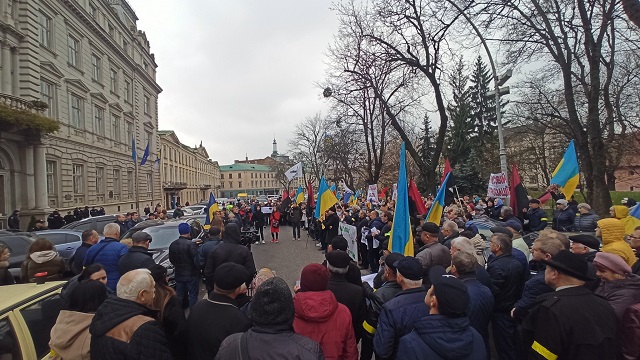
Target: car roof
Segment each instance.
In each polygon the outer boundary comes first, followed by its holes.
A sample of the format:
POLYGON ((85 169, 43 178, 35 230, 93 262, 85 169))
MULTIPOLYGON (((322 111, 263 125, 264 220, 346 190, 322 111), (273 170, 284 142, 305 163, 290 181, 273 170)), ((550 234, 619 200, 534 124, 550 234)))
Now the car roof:
POLYGON ((34 231, 33 233, 38 235, 43 234, 56 233, 75 234, 79 234, 81 235, 83 231, 82 230, 72 229, 50 229, 46 230, 34 231))
POLYGON ((29 302, 43 295, 53 292, 64 285, 67 281, 51 281, 41 285, 38 285, 34 283, 9 285, 2 286, 2 297, 0 297, 0 314, 2 314, 13 309, 29 302))

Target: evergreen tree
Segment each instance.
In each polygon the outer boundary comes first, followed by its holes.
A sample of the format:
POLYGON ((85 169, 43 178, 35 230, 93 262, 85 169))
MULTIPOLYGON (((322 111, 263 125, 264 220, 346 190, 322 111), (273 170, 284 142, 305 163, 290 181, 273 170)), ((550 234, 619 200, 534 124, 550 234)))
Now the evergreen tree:
POLYGON ((469 154, 471 144, 469 140, 474 131, 474 128, 471 117, 470 90, 467 85, 469 80, 469 76, 465 74, 465 66, 461 57, 449 75, 449 84, 452 88, 453 100, 447 107, 451 124, 448 131, 445 143, 446 143, 444 154, 449 160, 453 167, 462 162, 469 154))
MULTIPOLYGON (((428 169, 431 168, 431 155, 434 151, 435 145, 432 140, 435 136, 431 126, 430 120, 426 114, 425 115, 423 121, 423 132, 421 140, 419 147, 420 156, 422 160, 425 164, 424 169, 428 169)), ((419 178, 417 179, 416 184, 420 192, 424 195, 434 192, 434 189, 429 189, 427 182, 427 178, 426 174, 420 174, 419 178)))

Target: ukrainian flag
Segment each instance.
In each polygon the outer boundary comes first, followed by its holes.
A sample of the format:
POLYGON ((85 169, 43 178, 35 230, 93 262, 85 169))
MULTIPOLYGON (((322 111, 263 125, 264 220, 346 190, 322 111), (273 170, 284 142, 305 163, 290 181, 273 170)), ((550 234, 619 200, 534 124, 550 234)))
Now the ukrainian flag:
POLYGON ((354 195, 352 195, 348 203, 350 205, 348 206, 353 206, 357 205, 357 203, 359 195, 359 191, 357 189, 356 192, 354 195))
POLYGON ((211 193, 210 194, 209 202, 206 209, 206 216, 205 220, 204 229, 207 230, 210 228, 211 221, 213 220, 215 212, 219 211, 219 207, 215 199, 214 195, 211 193))
POLYGON ((304 201, 304 196, 303 189, 301 185, 300 184, 295 195, 294 199, 296 204, 299 204, 304 201))
POLYGON ((438 225, 440 224, 441 218, 444 210, 445 204, 445 196, 447 189, 447 185, 451 172, 449 172, 445 178, 429 211, 426 222, 432 222, 438 225))
POLYGON ((576 152, 573 139, 569 145, 560 162, 557 166, 552 174, 552 179, 550 180, 550 184, 556 184, 562 187, 562 191, 566 199, 570 199, 574 194, 576 188, 579 182, 579 166, 576 152))
POLYGON ((392 226, 390 238, 388 246, 389 251, 403 254, 406 256, 414 256, 413 236, 411 228, 409 211, 408 190, 406 170, 406 160, 405 143, 403 142, 401 147, 399 173, 397 185, 397 197, 392 226))
POLYGON ((335 195, 331 190, 328 185, 324 177, 322 177, 320 183, 319 187, 318 196, 315 209, 315 218, 323 220, 325 212, 332 206, 339 202, 335 195))

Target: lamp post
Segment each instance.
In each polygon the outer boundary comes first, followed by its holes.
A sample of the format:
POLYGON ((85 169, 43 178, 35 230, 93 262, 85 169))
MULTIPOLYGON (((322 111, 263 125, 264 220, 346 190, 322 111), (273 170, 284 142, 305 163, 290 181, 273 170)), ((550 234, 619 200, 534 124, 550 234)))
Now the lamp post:
MULTIPOLYGON (((468 22, 479 37, 486 52, 491 66, 495 87, 493 92, 495 97, 496 118, 497 124, 499 147, 500 168, 503 173, 507 174, 508 172, 506 157, 506 151, 505 147, 501 115, 500 96, 501 91, 500 86, 504 84, 511 76, 511 70, 509 70, 501 77, 498 76, 495 64, 492 57, 491 53, 485 40, 481 33, 473 21, 468 16, 461 7, 456 4, 453 0, 447 0, 451 5, 455 7, 458 11, 468 22)), ((508 94, 508 87, 505 89, 508 94)))

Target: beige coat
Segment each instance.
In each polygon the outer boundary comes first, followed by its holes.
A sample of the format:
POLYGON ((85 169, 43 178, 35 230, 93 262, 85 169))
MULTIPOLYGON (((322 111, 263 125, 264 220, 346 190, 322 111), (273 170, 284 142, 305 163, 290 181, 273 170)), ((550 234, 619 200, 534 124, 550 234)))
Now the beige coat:
POLYGON ((62 310, 59 315, 56 322, 51 331, 51 339, 49 343, 51 351, 47 359, 80 360, 90 360, 90 348, 91 336, 89 332, 89 327, 94 316, 93 314, 62 310))

